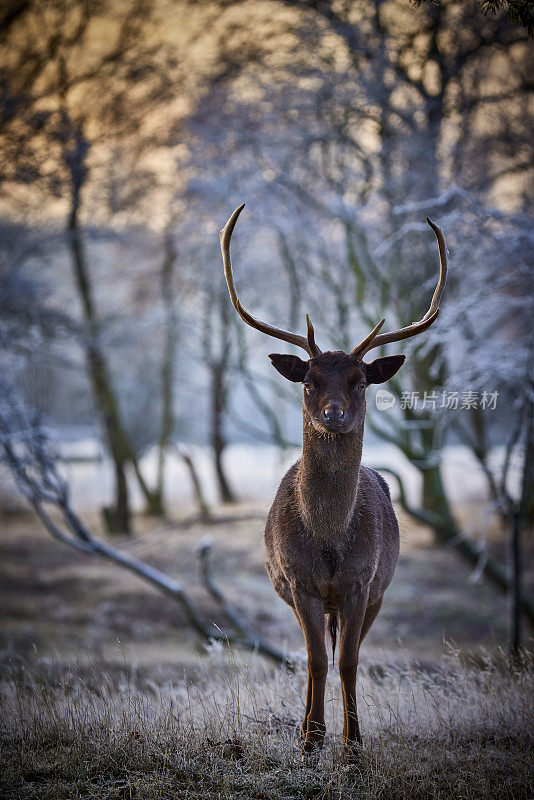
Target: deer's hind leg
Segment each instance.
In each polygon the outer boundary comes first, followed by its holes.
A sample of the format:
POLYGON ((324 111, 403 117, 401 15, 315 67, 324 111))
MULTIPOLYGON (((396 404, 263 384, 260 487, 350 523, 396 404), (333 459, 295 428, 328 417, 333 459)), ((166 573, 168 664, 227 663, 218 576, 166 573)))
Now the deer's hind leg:
POLYGON ((302 733, 305 737, 304 748, 306 752, 313 750, 314 746, 322 746, 325 733, 324 704, 325 687, 328 668, 328 660, 325 643, 325 622, 323 601, 309 596, 300 596, 295 593, 293 598, 295 611, 303 632, 306 645, 308 661, 308 686, 306 711, 302 727, 302 733))

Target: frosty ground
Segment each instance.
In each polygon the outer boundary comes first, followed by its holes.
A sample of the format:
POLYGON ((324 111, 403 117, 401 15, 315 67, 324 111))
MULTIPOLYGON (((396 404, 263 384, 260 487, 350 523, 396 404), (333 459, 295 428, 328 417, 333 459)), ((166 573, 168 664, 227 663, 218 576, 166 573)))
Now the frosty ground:
MULTIPOLYGON (((471 573, 452 550, 434 547, 430 532, 399 512, 402 541, 400 562, 382 610, 363 647, 359 701, 365 742, 358 764, 346 764, 341 743, 340 687, 336 670, 330 669, 327 699, 328 729, 326 748, 316 761, 302 763, 295 730, 303 711, 304 672, 288 673, 252 655, 218 646, 206 647, 186 624, 179 606, 115 566, 77 553, 50 539, 29 512, 2 519, 1 554, 2 796, 8 798, 252 797, 261 798, 349 797, 376 798, 526 798, 531 796, 531 664, 511 664, 499 653, 507 634, 505 599, 484 582, 471 582, 471 573)), ((291 611, 275 596, 263 567, 262 531, 266 508, 256 504, 213 509, 217 524, 193 523, 189 509, 164 523, 138 515, 135 537, 115 540, 118 545, 181 579, 205 616, 224 629, 226 622, 199 579, 197 548, 206 535, 212 539, 215 578, 228 597, 263 635, 289 652, 303 655, 302 637, 291 611)), ((101 524, 95 511, 84 514, 93 529, 101 524)), ((491 548, 502 553, 503 544, 496 535, 491 548)), ((467 519, 472 511, 466 501, 461 511, 467 519)))

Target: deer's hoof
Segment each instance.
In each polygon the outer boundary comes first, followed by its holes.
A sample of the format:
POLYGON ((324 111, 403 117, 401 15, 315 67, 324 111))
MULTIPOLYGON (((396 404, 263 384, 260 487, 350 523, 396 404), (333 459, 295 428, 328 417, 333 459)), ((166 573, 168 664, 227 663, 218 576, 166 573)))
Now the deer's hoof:
POLYGON ((361 737, 357 740, 355 740, 345 743, 344 747, 345 759, 347 763, 355 765, 361 764, 362 758, 362 742, 361 737))
POLYGON ((302 745, 302 760, 309 763, 317 760, 320 754, 323 744, 324 736, 311 736, 308 734, 302 745))
POLYGON ((302 750, 301 760, 303 764, 307 764, 311 766, 315 765, 317 762, 321 753, 322 743, 314 742, 304 742, 302 750))

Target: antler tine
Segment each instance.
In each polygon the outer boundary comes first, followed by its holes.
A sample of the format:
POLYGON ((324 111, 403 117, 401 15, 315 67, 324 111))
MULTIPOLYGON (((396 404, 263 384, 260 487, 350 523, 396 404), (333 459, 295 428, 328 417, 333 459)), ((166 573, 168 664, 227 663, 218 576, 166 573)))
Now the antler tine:
POLYGON ((235 288, 232 271, 230 255, 230 240, 238 218, 244 207, 244 202, 233 213, 224 227, 220 232, 220 242, 225 276, 232 304, 243 321, 252 327, 275 338, 288 342, 304 349, 312 359, 322 352, 315 343, 313 327, 307 315, 308 334, 307 338, 289 331, 283 330, 256 319, 244 308, 240 302, 235 288))
POLYGON ((439 303, 447 279, 447 250, 444 235, 440 227, 427 216, 426 220, 434 232, 437 240, 440 260, 440 267, 439 278, 428 310, 421 320, 403 328, 377 335, 370 334, 371 340, 363 349, 363 344, 357 347, 359 357, 363 357, 365 353, 374 348, 388 343, 402 340, 414 336, 427 330, 433 323, 439 315, 439 303))
POLYGON ((307 340, 310 353, 314 353, 312 357, 321 353, 321 351, 316 344, 314 334, 314 328, 310 318, 309 314, 306 314, 307 330, 307 340))
POLYGON ((371 344, 381 329, 385 322, 385 317, 380 322, 362 342, 353 349, 351 355, 356 357, 362 355, 370 349, 371 344))
POLYGON ((433 230, 435 234, 438 245, 440 264, 440 272, 437 286, 434 292, 429 310, 423 319, 428 318, 434 314, 435 310, 439 310, 439 304, 442 293, 446 283, 448 262, 447 264, 447 249, 444 234, 440 227, 427 216, 426 221, 433 230))

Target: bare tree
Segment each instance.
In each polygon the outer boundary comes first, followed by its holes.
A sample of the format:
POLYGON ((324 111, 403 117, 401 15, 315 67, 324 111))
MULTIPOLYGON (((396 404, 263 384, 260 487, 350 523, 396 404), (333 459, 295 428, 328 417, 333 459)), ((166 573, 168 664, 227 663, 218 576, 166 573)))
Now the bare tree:
MULTIPOLYGON (((9 60, 4 72, 4 88, 15 111, 5 117, 0 133, 4 147, 4 178, 12 184, 37 188, 47 200, 57 197, 67 200, 66 240, 85 327, 81 341, 85 352, 88 376, 115 474, 115 503, 106 516, 110 529, 130 530, 130 509, 127 469, 131 464, 150 513, 163 513, 162 494, 162 473, 164 460, 160 455, 156 488, 151 489, 144 476, 120 407, 119 397, 103 342, 102 325, 96 302, 90 253, 83 227, 84 199, 97 180, 103 182, 101 154, 106 147, 109 153, 117 141, 127 140, 131 149, 141 153, 147 146, 147 137, 139 132, 139 120, 162 101, 173 68, 163 47, 154 48, 143 39, 142 30, 151 13, 142 4, 135 2, 116 39, 111 38, 97 60, 79 57, 80 48, 91 43, 91 23, 97 18, 111 19, 114 11, 106 5, 97 10, 86 2, 79 4, 67 1, 58 4, 26 3, 2 43, 9 60), (143 86, 143 104, 128 102, 132 88, 143 86), (34 39, 26 33, 34 28, 39 31, 34 39), (84 102, 88 93, 92 102, 84 102)), ((171 340, 169 310, 167 305, 167 339, 161 385, 163 413, 159 446, 162 455, 170 433, 171 382, 169 344, 171 340)), ((138 203, 143 181, 133 172, 130 192, 122 191, 122 202, 138 203)), ((173 267, 167 253, 164 258, 164 273, 173 267)), ((172 300, 165 294, 164 302, 172 300)))
POLYGON ((210 414, 209 432, 210 442, 213 454, 215 471, 220 498, 223 503, 233 503, 236 499, 228 479, 224 465, 224 453, 227 443, 224 428, 228 405, 228 398, 232 349, 230 335, 231 328, 225 295, 218 286, 214 293, 205 297, 202 343, 204 360, 208 370, 210 414))

